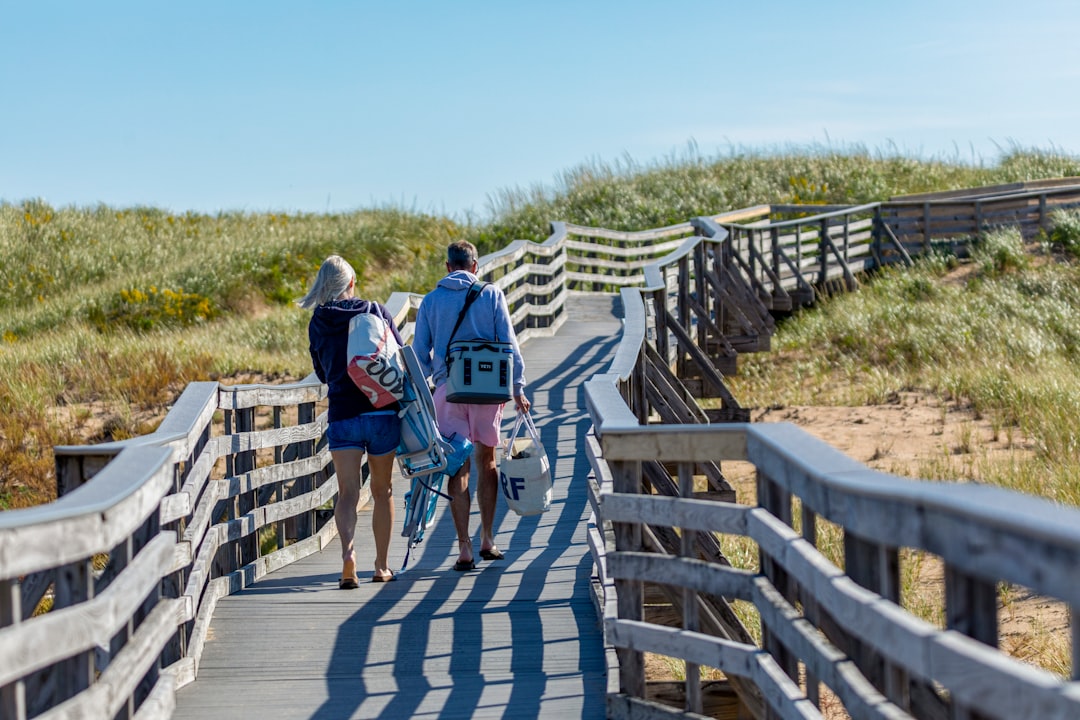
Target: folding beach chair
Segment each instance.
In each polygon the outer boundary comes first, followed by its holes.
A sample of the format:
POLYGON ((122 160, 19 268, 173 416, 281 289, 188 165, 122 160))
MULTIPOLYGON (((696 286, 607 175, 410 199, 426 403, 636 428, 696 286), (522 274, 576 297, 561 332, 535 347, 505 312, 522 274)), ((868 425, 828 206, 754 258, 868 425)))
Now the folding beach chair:
POLYGON ((413 348, 407 345, 400 349, 407 377, 405 398, 401 402, 401 439, 396 456, 402 476, 411 480, 411 488, 405 495, 405 513, 402 536, 410 539, 401 571, 406 570, 411 550, 423 540, 426 529, 433 519, 439 496, 451 499, 442 490, 445 479, 460 470, 473 451, 471 442, 455 433, 447 439, 438 430, 433 399, 413 348))

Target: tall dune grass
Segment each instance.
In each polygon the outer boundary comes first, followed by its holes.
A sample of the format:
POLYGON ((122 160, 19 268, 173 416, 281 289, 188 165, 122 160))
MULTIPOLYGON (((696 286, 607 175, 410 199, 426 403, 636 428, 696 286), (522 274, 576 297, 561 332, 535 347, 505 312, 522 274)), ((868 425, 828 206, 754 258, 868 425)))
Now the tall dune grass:
MULTIPOLYGON (((739 376, 731 379, 733 393, 746 405, 789 404, 876 405, 905 390, 922 390, 971 407, 978 415, 991 417, 996 428, 1015 428, 1034 443, 1036 452, 1026 467, 983 468, 981 479, 1079 507, 1080 407, 1080 268, 1072 256, 1049 253, 1049 246, 1024 248, 1017 230, 998 230, 974 243, 971 263, 962 268, 954 258, 931 257, 906 270, 886 270, 858 292, 830 297, 811 310, 783 321, 773 339, 773 351, 743 358, 739 376)), ((967 479, 960 470, 944 465, 940 479, 967 479)))
POLYGON ((438 280, 445 245, 462 236, 464 229, 449 219, 387 209, 332 215, 171 214, 151 208, 116 209, 105 207, 56 209, 36 200, 15 205, 0 204, 0 421, 0 509, 40 503, 54 496, 52 445, 123 438, 147 431, 134 411, 167 405, 192 381, 227 377, 242 373, 301 378, 311 370, 305 339, 308 314, 294 306, 323 259, 331 253, 342 254, 357 268, 359 294, 384 301, 393 290, 423 290, 438 280), (92 402, 114 409, 114 418, 89 438, 84 407, 92 402))
POLYGON ((640 230, 684 222, 689 218, 765 203, 802 203, 855 204, 879 201, 895 195, 1006 183, 1042 178, 1080 175, 1080 159, 1060 152, 1012 148, 995 164, 979 165, 942 159, 922 160, 896 153, 872 152, 859 146, 841 151, 813 145, 777 151, 733 150, 728 155, 706 158, 691 147, 684 154, 646 165, 627 159, 613 163, 589 162, 562 173, 553 186, 539 185, 502 189, 489 198, 494 220, 476 230, 477 241, 489 251, 517 238, 541 240, 548 234, 551 219, 623 230, 640 230))
MULTIPOLYGON (((858 149, 844 153, 812 148, 780 153, 736 152, 710 160, 692 152, 655 165, 590 163, 566 172, 554 186, 499 191, 492 199, 490 219, 463 222, 390 208, 339 214, 174 214, 150 207, 54 208, 43 202, 0 203, 0 509, 41 503, 53 497, 52 445, 103 440, 145 432, 134 410, 164 406, 190 381, 253 373, 302 378, 310 369, 306 346, 306 314, 292 306, 324 257, 335 252, 350 260, 358 270, 360 294, 384 301, 395 290, 426 292, 441 275, 444 246, 457 239, 470 239, 485 253, 520 238, 545 239, 552 219, 633 231, 686 221, 689 217, 767 202, 863 202, 900 194, 1080 173, 1080 160, 1054 152, 1015 150, 991 167, 877 154, 858 149), (117 408, 117 418, 103 434, 88 436, 79 419, 90 402, 117 408)), ((904 292, 917 299, 936 279, 908 280, 904 292)), ((1010 342, 1034 349, 1047 339, 1020 332, 1010 342)), ((924 352, 914 336, 894 349, 880 352, 924 352)), ((960 374, 944 386, 960 394, 973 379, 960 374)), ((897 384, 907 375, 888 372, 877 384, 897 384)), ((1061 313, 1059 339, 1062 343, 1072 325, 1061 313)), ((1040 391, 1033 374, 1030 394, 1040 391)))

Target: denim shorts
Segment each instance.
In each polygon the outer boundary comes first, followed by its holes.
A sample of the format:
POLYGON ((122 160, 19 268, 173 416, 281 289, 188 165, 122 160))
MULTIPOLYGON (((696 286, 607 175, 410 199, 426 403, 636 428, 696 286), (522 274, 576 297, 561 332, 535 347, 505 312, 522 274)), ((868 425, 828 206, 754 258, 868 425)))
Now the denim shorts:
POLYGON ((359 415, 354 417, 329 423, 326 433, 330 450, 355 449, 365 451, 372 455, 383 455, 396 450, 400 441, 400 419, 394 411, 379 411, 359 415))

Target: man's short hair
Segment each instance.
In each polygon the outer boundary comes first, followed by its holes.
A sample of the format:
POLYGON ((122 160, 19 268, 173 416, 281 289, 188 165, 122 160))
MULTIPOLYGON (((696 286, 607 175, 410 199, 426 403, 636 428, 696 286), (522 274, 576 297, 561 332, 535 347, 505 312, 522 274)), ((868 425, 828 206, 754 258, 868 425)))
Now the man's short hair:
POLYGON ((470 270, 474 262, 477 262, 478 258, 477 250, 473 244, 467 241, 462 240, 450 244, 447 249, 447 262, 451 269, 456 270, 470 270))

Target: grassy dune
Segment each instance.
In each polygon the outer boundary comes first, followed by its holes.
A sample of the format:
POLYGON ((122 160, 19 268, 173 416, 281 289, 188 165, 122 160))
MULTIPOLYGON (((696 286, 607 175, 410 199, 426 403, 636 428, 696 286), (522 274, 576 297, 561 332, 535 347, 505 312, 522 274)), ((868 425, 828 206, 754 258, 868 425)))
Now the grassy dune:
MULTIPOLYGON (((442 274, 443 248, 455 239, 470 239, 485 253, 518 238, 545 239, 552 219, 633 231, 680 222, 694 216, 767 202, 858 203, 900 194, 1080 174, 1080 159, 1053 152, 1015 150, 987 167, 853 151, 838 153, 810 148, 784 153, 739 153, 711 159, 692 154, 653 165, 591 163, 568 171, 553 186, 507 189, 494 194, 489 218, 458 220, 387 208, 336 214, 172 214, 153 208, 54 208, 38 200, 0 205, 0 509, 33 505, 53 498, 52 445, 123 438, 150 431, 140 412, 168 404, 188 382, 252 373, 296 377, 309 373, 305 328, 308 315, 292 305, 327 254, 340 253, 358 269, 360 294, 383 300, 394 290, 427 291, 442 274), (90 427, 88 405, 110 407, 111 417, 103 428, 90 427)), ((1026 369, 1024 374, 982 368, 937 367, 912 338, 883 339, 879 351, 846 347, 843 320, 831 329, 840 298, 782 328, 777 353, 752 360, 744 405, 782 389, 786 350, 802 343, 825 351, 815 373, 836 364, 879 385, 901 385, 930 374, 941 391, 979 398, 1012 393, 1021 403, 1075 397, 1067 374, 1075 369, 1069 352, 1037 361, 1044 339, 1025 329, 1050 316, 1060 325, 1059 340, 1072 332, 1064 291, 1073 291, 1070 265, 1036 282, 1049 307, 1031 306, 1016 318, 1008 362, 1026 369), (777 379, 771 388, 762 378, 772 373, 777 379), (1055 381, 1040 381, 1050 370, 1055 381), (898 352, 908 364, 895 364, 898 352)), ((936 279, 930 270, 909 279, 888 276, 879 282, 901 284, 902 303, 889 291, 861 293, 846 302, 861 303, 888 296, 889 313, 926 305, 921 296, 935 294, 936 279)), ((936 321, 953 328, 974 320, 959 312, 949 315, 947 299, 936 321)), ((1048 456, 1070 437, 1047 432, 1048 456)), ((876 322, 889 323, 872 309, 854 310, 876 322)), ((1042 419, 1048 428, 1071 417, 1042 419)), ((997 343, 995 336, 979 337, 971 343, 997 343)), ((1020 276, 1002 273, 1010 283, 1020 276)))

